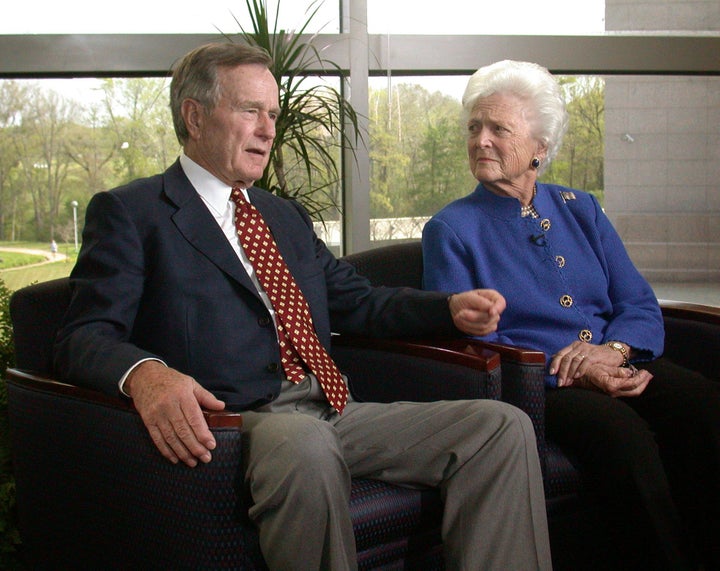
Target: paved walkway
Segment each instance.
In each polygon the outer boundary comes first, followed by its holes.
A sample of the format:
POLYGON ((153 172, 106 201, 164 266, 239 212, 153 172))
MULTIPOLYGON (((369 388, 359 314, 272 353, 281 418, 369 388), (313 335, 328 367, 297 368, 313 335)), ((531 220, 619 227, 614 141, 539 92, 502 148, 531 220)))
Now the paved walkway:
POLYGON ((7 252, 14 252, 35 255, 46 257, 44 261, 11 268, 7 268, 1 271, 12 271, 59 261, 66 260, 67 256, 58 252, 54 254, 49 251, 33 249, 6 247, 0 247, 0 252, 6 251, 7 252))

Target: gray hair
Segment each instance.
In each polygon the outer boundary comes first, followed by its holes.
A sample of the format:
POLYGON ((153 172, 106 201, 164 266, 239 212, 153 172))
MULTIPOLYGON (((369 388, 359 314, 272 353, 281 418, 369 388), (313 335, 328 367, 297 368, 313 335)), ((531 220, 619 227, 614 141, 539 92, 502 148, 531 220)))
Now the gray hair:
POLYGON ((259 64, 271 69, 274 62, 267 51, 262 48, 245 44, 244 43, 213 43, 202 45, 188 53, 174 66, 170 89, 170 106, 175 132, 180 143, 184 144, 190 136, 181 113, 182 102, 186 99, 194 99, 209 110, 213 110, 220 98, 220 86, 217 73, 218 68, 252 64, 259 64))
POLYGON ((559 83, 547 69, 535 63, 507 60, 503 60, 481 68, 472 75, 467 85, 462 99, 464 124, 468 120, 478 100, 500 92, 513 94, 529 102, 536 115, 535 136, 547 146, 547 156, 539 168, 540 172, 544 170, 558 152, 569 121, 564 99, 559 83))

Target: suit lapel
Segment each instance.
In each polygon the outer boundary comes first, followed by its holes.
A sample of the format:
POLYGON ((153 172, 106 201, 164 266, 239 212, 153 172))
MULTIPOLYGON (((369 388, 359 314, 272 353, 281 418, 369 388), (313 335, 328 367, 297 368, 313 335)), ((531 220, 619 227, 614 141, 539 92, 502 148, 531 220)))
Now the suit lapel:
POLYGON ((164 173, 164 190, 167 196, 177 206, 177 211, 172 216, 172 220, 184 238, 221 270, 230 276, 256 296, 257 292, 253 284, 227 239, 200 197, 185 175, 178 161, 164 173))

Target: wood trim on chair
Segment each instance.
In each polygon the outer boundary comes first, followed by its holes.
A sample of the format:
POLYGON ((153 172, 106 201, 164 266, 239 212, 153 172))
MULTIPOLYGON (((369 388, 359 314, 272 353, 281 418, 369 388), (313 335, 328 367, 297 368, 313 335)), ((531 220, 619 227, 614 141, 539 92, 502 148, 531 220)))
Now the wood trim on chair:
POLYGON ((430 359, 443 362, 471 367, 477 370, 489 372, 500 366, 500 357, 495 351, 476 342, 466 339, 441 339, 429 341, 425 340, 390 339, 370 338, 348 335, 334 335, 333 344, 337 346, 348 347, 355 347, 403 354, 430 359))
MULTIPOLYGON (((10 368, 6 372, 5 377, 8 381, 35 390, 83 400, 127 411, 138 414, 130 399, 115 397, 90 389, 80 387, 37 375, 20 369, 10 368)), ((202 411, 210 429, 240 429, 242 425, 242 413, 223 411, 202 411)))
POLYGON ((546 359, 544 352, 536 350, 509 345, 474 340, 471 342, 499 354, 501 359, 528 365, 545 365, 546 359))
POLYGON ((688 302, 684 302, 671 300, 658 300, 663 314, 665 316, 691 321, 707 323, 713 325, 720 325, 720 307, 706 305, 688 302))

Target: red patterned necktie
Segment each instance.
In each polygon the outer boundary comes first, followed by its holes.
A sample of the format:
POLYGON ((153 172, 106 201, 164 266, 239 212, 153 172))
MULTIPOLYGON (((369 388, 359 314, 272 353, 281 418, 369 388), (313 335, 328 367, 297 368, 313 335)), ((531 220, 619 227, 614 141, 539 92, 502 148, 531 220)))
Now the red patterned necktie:
POLYGON ((277 317, 277 328, 283 366, 288 379, 296 383, 307 377, 302 362, 306 364, 319 381, 329 402, 341 414, 347 402, 347 387, 335 363, 320 342, 315 332, 309 307, 306 299, 289 270, 264 220, 256 208, 246 200, 241 190, 232 188, 231 198, 235 204, 235 226, 242 246, 254 268, 259 281, 271 301, 277 317))

